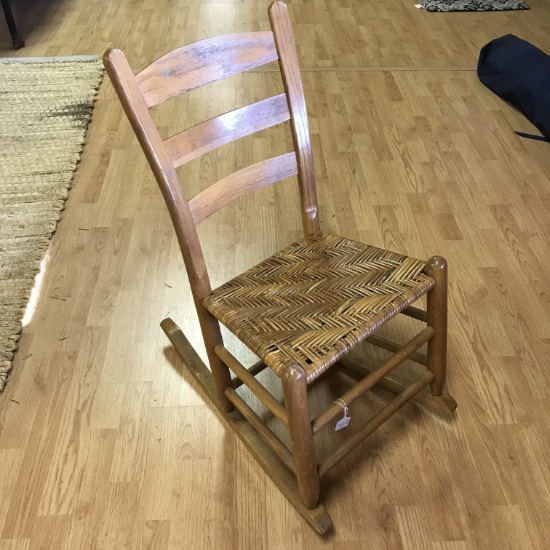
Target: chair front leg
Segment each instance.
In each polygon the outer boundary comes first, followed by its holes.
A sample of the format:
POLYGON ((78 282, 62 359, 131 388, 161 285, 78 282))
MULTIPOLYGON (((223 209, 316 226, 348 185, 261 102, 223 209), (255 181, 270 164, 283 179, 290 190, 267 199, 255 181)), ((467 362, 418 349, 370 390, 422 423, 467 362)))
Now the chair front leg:
POLYGON ((434 373, 435 377, 430 385, 432 396, 441 396, 445 384, 446 374, 447 346, 447 262, 443 257, 435 256, 428 260, 424 272, 436 282, 435 287, 428 292, 427 299, 427 324, 435 329, 435 336, 428 342, 427 365, 428 369, 434 373))
POLYGON ((318 503, 320 491, 319 476, 313 440, 313 433, 308 406, 306 377, 302 368, 296 366, 288 369, 282 379, 286 410, 288 415, 288 422, 299 492, 305 506, 309 509, 313 509, 318 503))

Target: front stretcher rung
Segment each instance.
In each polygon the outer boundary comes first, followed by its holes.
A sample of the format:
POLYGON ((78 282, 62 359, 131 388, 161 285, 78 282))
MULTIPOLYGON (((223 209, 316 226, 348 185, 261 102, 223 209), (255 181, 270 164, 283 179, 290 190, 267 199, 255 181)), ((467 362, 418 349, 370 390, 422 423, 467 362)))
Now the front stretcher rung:
POLYGON ((433 372, 428 371, 419 379, 407 388, 393 400, 368 421, 362 429, 345 441, 342 446, 319 465, 319 475, 323 476, 361 442, 394 414, 402 406, 411 398, 432 381, 435 376, 433 372))
MULTIPOLYGON (((404 345, 398 348, 395 354, 390 357, 379 369, 371 372, 338 399, 349 406, 355 401, 376 385, 379 381, 407 359, 418 349, 432 338, 435 334, 435 330, 431 327, 426 327, 408 342, 404 345)), ((333 403, 329 408, 312 421, 312 425, 313 433, 315 434, 334 419, 340 413, 341 409, 339 404, 333 403)))

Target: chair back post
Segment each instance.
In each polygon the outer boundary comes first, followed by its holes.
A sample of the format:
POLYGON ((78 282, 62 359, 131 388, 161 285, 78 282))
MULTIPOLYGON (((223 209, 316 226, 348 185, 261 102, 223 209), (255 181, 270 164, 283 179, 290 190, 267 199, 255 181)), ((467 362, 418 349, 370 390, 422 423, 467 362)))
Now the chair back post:
POLYGON ((218 398, 223 409, 229 412, 234 407, 225 395, 225 389, 231 386, 231 376, 227 367, 214 352, 215 346, 223 344, 219 323, 204 307, 202 302, 212 291, 206 266, 193 218, 179 178, 163 144, 161 137, 141 93, 132 70, 122 51, 113 48, 104 54, 104 63, 115 89, 154 174, 168 208, 175 230, 188 275, 195 305, 216 387, 218 398))
POLYGON ((105 53, 104 62, 121 102, 150 165, 166 202, 176 233, 186 268, 219 400, 224 410, 229 411, 234 407, 224 392, 232 386, 229 369, 215 353, 213 348, 223 345, 219 321, 204 308, 203 300, 213 293, 195 225, 229 202, 248 192, 297 174, 299 186, 303 230, 307 237, 320 231, 315 180, 307 113, 295 46, 287 7, 283 2, 274 1, 268 10, 273 31, 229 35, 205 40, 168 53, 135 75, 122 52, 113 48, 105 53), (213 135, 225 117, 235 118, 237 112, 219 117, 217 123, 206 122, 163 141, 148 108, 208 83, 254 68, 278 59, 286 95, 286 106, 283 96, 277 96, 237 111, 246 124, 242 136, 290 119, 295 152, 282 155, 254 165, 218 182, 188 201, 175 168, 215 147, 239 137, 241 133, 233 131, 228 137, 213 135), (196 138, 203 144, 197 151, 187 151, 196 138))
POLYGON ((286 4, 280 1, 275 1, 270 5, 269 16, 279 59, 279 65, 285 90, 287 94, 289 110, 291 114, 290 124, 298 163, 298 177, 300 192, 302 222, 305 237, 310 236, 320 231, 316 186, 309 128, 305 100, 291 24, 286 4))

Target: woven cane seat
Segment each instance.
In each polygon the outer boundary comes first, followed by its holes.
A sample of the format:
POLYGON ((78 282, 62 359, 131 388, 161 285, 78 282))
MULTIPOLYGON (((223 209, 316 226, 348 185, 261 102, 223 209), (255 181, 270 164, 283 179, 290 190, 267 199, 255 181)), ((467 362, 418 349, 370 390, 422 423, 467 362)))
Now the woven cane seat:
POLYGON ((364 339, 387 320, 416 300, 434 286, 434 281, 422 272, 426 262, 329 234, 320 234, 294 243, 213 291, 203 302, 206 309, 238 337, 280 377, 289 365, 298 364, 304 369, 308 382, 316 378, 356 344, 364 339))

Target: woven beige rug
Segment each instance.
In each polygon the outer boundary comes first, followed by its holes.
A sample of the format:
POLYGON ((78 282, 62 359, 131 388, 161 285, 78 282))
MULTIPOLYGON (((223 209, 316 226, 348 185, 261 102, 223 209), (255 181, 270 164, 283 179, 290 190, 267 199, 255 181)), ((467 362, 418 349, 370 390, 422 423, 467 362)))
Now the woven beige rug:
POLYGON ((66 58, 0 59, 0 393, 5 386, 21 330, 21 322, 34 281, 59 219, 84 145, 87 128, 91 118, 94 99, 103 75, 103 66, 99 58, 93 55, 66 58))

